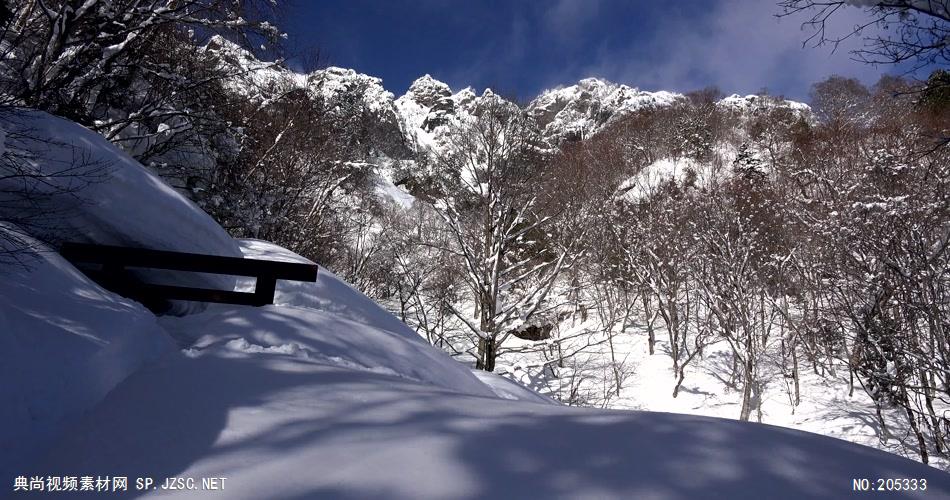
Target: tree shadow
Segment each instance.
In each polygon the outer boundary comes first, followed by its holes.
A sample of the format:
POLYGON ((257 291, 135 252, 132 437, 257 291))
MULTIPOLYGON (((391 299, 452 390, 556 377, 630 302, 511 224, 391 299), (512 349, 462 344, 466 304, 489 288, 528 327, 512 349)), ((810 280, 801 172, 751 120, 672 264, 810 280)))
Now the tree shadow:
MULTIPOLYGON (((835 398, 828 402, 822 417, 828 419, 841 419, 852 422, 852 424, 842 426, 843 430, 849 431, 854 429, 863 427, 871 430, 878 441, 877 447, 898 455, 916 459, 920 456, 916 437, 906 420, 899 415, 892 415, 897 409, 884 409, 884 416, 887 427, 886 431, 882 427, 876 416, 870 410, 866 411, 856 410, 853 404, 841 399, 835 398)), ((931 451, 935 448, 934 443, 928 441, 931 451)))

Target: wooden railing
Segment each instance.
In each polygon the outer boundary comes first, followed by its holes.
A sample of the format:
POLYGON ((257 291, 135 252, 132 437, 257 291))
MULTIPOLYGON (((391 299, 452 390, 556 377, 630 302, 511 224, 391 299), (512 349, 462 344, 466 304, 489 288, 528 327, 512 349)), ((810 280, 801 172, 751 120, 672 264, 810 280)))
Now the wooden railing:
POLYGON ((167 309, 169 300, 178 300, 225 303, 256 306, 273 304, 277 279, 312 282, 316 281, 318 265, 312 264, 261 260, 103 245, 72 243, 65 243, 60 250, 60 254, 79 268, 88 276, 105 288, 138 301, 155 311, 167 309), (245 292, 145 283, 129 272, 129 268, 142 268, 253 277, 257 279, 254 292, 245 292))

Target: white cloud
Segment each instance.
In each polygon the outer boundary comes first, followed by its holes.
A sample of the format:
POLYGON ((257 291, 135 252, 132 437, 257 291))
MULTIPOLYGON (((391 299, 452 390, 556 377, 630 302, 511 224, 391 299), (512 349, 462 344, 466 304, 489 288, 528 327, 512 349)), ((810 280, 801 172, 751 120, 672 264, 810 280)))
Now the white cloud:
MULTIPOLYGON (((707 15, 688 19, 665 18, 661 21, 654 38, 646 46, 631 47, 623 54, 602 51, 596 63, 586 69, 588 73, 648 88, 690 90, 714 84, 727 93, 752 93, 766 87, 774 93, 788 92, 792 98, 805 99, 810 84, 834 74, 857 77, 870 83, 889 68, 877 68, 851 60, 848 51, 861 43, 859 39, 847 40, 833 54, 830 47, 813 48, 801 45, 811 32, 801 29, 802 17, 775 18, 780 9, 772 1, 726 0, 715 4, 707 15)), ((849 8, 837 12, 829 29, 836 33, 842 33, 854 26, 864 17, 861 9, 849 8)))
POLYGON ((599 14, 601 2, 600 0, 558 0, 552 7, 544 12, 543 17, 545 28, 557 38, 563 41, 567 41, 589 25, 599 14))

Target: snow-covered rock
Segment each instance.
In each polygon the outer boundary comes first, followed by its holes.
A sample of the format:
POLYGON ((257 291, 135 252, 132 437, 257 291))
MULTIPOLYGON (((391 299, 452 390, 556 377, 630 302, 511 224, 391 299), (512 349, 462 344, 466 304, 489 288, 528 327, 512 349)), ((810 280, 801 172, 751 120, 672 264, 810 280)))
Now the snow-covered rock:
POLYGON ((361 129, 350 132, 363 135, 358 142, 361 151, 351 152, 362 159, 369 161, 381 156, 385 158, 400 159, 406 158, 411 154, 403 131, 401 121, 394 104, 394 95, 385 89, 381 79, 360 73, 351 69, 328 67, 308 74, 306 80, 309 91, 331 106, 331 112, 338 114, 338 118, 358 123, 361 129))
POLYGON ((356 72, 355 70, 337 67, 330 67, 315 71, 307 76, 307 80, 312 90, 322 96, 326 101, 333 101, 337 96, 349 93, 359 92, 363 101, 370 112, 383 114, 391 112, 394 98, 393 94, 383 88, 381 79, 356 72))
POLYGON ((475 100, 475 94, 470 88, 454 96, 448 85, 426 74, 413 82, 408 89, 407 93, 395 100, 394 105, 402 120, 405 135, 417 149, 436 151, 442 147, 441 139, 450 126, 459 122, 460 116, 469 116, 468 111, 475 100))
POLYGON ((721 108, 734 111, 745 114, 750 114, 758 110, 766 109, 777 106, 783 106, 798 114, 807 115, 811 113, 811 107, 804 103, 796 101, 782 99, 768 98, 757 95, 751 95, 741 96, 737 94, 733 94, 724 98, 716 103, 721 108))
POLYGON ((395 100, 394 105, 402 120, 404 133, 409 144, 413 145, 417 153, 432 153, 437 154, 449 147, 448 136, 454 128, 473 119, 489 102, 511 107, 517 106, 489 89, 485 89, 479 96, 470 86, 454 93, 448 85, 426 74, 413 82, 407 92, 395 100))
POLYGON ((250 52, 239 45, 219 35, 215 35, 200 49, 215 57, 224 68, 229 69, 229 73, 233 77, 228 81, 230 89, 253 98, 261 98, 260 92, 265 89, 287 83, 301 84, 305 82, 305 76, 288 70, 284 65, 274 61, 261 61, 250 52))
POLYGON ((433 78, 428 73, 413 82, 410 86, 405 95, 410 97, 416 103, 423 107, 430 108, 436 107, 446 99, 452 97, 452 92, 450 87, 446 84, 433 78))
POLYGON ((612 120, 638 110, 671 105, 683 95, 664 91, 648 92, 595 78, 586 78, 573 85, 545 91, 530 103, 527 107, 528 112, 535 118, 547 137, 555 141, 585 138, 590 136, 612 120))

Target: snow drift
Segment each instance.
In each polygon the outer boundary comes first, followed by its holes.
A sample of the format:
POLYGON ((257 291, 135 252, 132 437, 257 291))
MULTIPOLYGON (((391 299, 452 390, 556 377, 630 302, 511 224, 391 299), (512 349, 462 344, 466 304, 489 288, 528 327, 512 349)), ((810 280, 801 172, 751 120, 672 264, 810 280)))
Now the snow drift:
MULTIPOLYGON (((365 371, 390 375, 468 394, 491 396, 496 394, 472 374, 470 370, 439 350, 429 345, 417 334, 362 294, 325 269, 319 268, 317 283, 278 281, 275 297, 275 305, 257 308, 214 305, 206 312, 181 318, 170 317, 162 319, 162 324, 184 346, 196 353, 213 346, 222 345, 232 353, 249 354, 282 354, 365 371)), ((257 240, 240 240, 241 245, 248 257, 275 260, 309 261, 273 244, 257 240)))
MULTIPOLYGON (((7 197, 5 206, 13 206, 24 187, 22 183, 30 182, 29 191, 42 195, 42 206, 34 206, 36 197, 23 203, 22 211, 36 210, 44 214, 44 224, 32 229, 34 237, 55 243, 70 241, 127 246, 228 256, 241 256, 239 248, 229 235, 204 212, 133 159, 96 133, 72 122, 38 111, 19 109, 0 111, 0 122, 6 134, 4 155, 14 155, 26 171, 42 182, 14 177, 0 178, 0 197, 7 197)), ((234 278, 211 275, 177 273, 173 280, 163 271, 140 271, 143 278, 171 284, 227 289, 234 287, 234 278)), ((201 309, 199 304, 178 304, 177 312, 201 309)))
POLYGON ((11 466, 45 447, 84 411, 92 407, 129 374, 174 347, 151 313, 138 304, 102 290, 54 252, 33 253, 26 262, 29 267, 3 266, 0 270, 0 406, 0 477, 5 477, 11 466))

